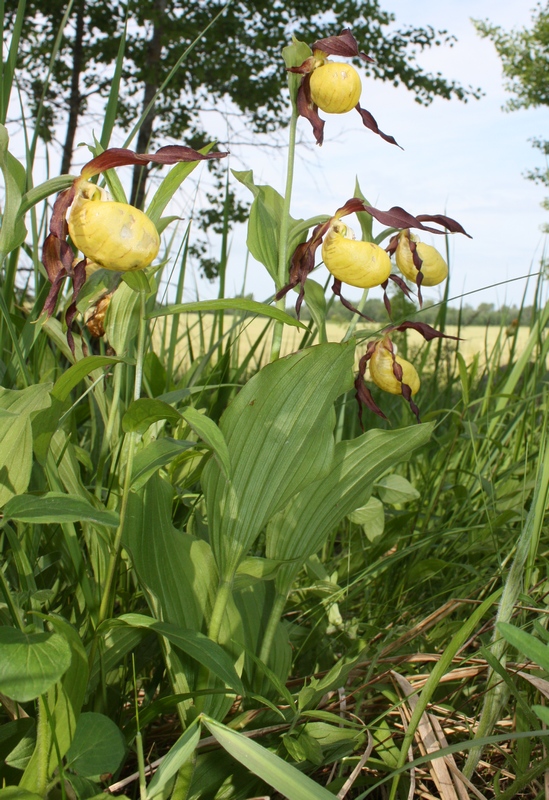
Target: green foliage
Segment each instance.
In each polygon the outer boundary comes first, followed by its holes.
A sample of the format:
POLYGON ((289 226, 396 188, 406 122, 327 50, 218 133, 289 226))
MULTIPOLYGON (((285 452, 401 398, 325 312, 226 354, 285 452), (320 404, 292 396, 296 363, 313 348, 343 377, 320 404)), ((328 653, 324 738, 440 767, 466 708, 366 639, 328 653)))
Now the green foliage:
MULTIPOLYGON (((455 82, 429 73, 413 63, 417 48, 424 49, 452 41, 445 31, 409 26, 395 30, 390 28, 395 16, 373 1, 366 12, 358 1, 337 9, 322 0, 304 7, 296 2, 275 7, 265 2, 227 6, 222 17, 203 34, 204 29, 221 8, 217 3, 160 5, 151 1, 128 8, 130 31, 127 37, 117 118, 127 127, 132 121, 136 93, 150 87, 146 103, 184 52, 192 46, 192 69, 180 69, 164 89, 156 110, 156 137, 166 133, 176 139, 187 137, 199 125, 197 115, 207 97, 213 104, 225 96, 249 117, 255 130, 271 130, 286 119, 286 103, 282 91, 286 76, 275 67, 289 28, 296 29, 297 37, 311 42, 344 28, 350 20, 357 20, 353 30, 363 49, 377 61, 367 71, 378 79, 403 82, 424 104, 436 96, 466 98, 470 92, 455 82), (324 19, 327 11, 333 15, 329 22, 324 19)), ((49 77, 47 73, 58 23, 66 6, 58 1, 47 6, 28 0, 18 61, 23 83, 35 114, 41 111, 43 137, 51 138, 53 123, 73 111, 83 114, 91 96, 106 94, 110 86, 110 67, 115 63, 126 23, 125 8, 121 3, 77 1, 71 11, 72 27, 68 27, 49 77), (68 90, 74 71, 81 85, 75 95, 68 90), (79 54, 78 67, 74 61, 75 53, 79 54)))
POLYGON ((508 81, 506 87, 509 92, 515 95, 508 103, 509 110, 547 105, 549 101, 548 67, 549 63, 548 49, 549 45, 549 5, 540 3, 532 14, 532 27, 508 32, 490 22, 477 20, 474 24, 478 32, 492 41, 502 62, 504 75, 508 81))
MULTIPOLYGON (((486 364, 460 356, 459 345, 433 340, 411 354, 402 331, 398 343, 420 372, 422 425, 410 425, 410 410, 396 394, 379 401, 388 419, 377 424, 366 406, 360 432, 352 383, 365 348, 352 311, 343 342, 328 342, 326 320, 342 308, 325 300, 322 286, 308 280, 303 297, 312 321, 306 326, 277 306, 225 296, 230 190, 226 182, 223 217, 204 211, 208 225, 222 224, 220 297, 183 304, 191 228, 187 226, 180 256, 167 244, 160 264, 122 276, 97 269, 79 293, 72 351, 59 318, 41 314, 49 288, 39 265, 40 248, 51 217, 40 203, 73 181, 55 177, 32 189, 35 140, 29 143, 26 171, 10 154, 6 132, 0 163, 6 194, 0 239, 0 506, 0 797, 24 800, 98 797, 109 782, 124 790, 136 753, 140 799, 241 800, 275 791, 293 800, 372 793, 406 763, 409 746, 441 708, 461 732, 480 716, 479 695, 493 708, 504 708, 492 677, 485 686, 483 666, 501 678, 517 718, 516 746, 498 777, 503 798, 541 770, 536 713, 543 721, 535 675, 507 673, 503 651, 488 629, 501 593, 500 620, 509 620, 524 591, 521 625, 529 621, 535 602, 545 611, 546 534, 543 524, 546 455, 538 433, 547 413, 546 373, 549 307, 476 308, 479 322, 530 323, 529 339, 519 353, 516 326, 502 332, 486 364), (16 270, 24 226, 30 238, 23 246, 33 259, 33 278, 24 289, 16 270), (160 291, 162 271, 181 265, 175 302, 167 307, 160 291), (283 325, 301 330, 298 350, 279 359, 283 325), (103 304, 105 335, 94 338, 83 322, 103 304), (253 316, 262 319, 261 333, 239 350, 253 316), (161 765, 150 780, 145 774, 144 754, 161 765), (502 788, 514 760, 523 774, 502 788), (403 741, 400 711, 411 716, 403 741), (452 670, 476 669, 468 682, 452 670)), ((29 0, 26 17, 19 2, 3 77, 1 110, 7 111, 19 26, 23 34, 22 60, 37 55, 34 86, 23 73, 19 84, 34 95, 38 130, 46 139, 55 115, 48 93, 74 77, 106 93, 104 66, 117 61, 102 136, 90 145, 94 153, 106 149, 118 109, 125 123, 132 93, 145 88, 149 105, 171 66, 176 76, 156 103, 157 123, 175 122, 171 134, 192 128, 204 86, 215 100, 226 94, 264 131, 285 118, 285 92, 277 93, 285 74, 265 59, 278 47, 289 16, 311 21, 308 42, 328 31, 322 3, 306 7, 228 6, 223 21, 224 40, 212 5, 129 5, 127 32, 121 6, 75 0, 65 13, 75 26, 57 31, 61 7, 55 3, 45 11, 29 0), (188 47, 195 47, 196 69, 179 70, 188 47), (182 90, 198 90, 181 110, 182 90)), ((292 252, 326 216, 303 221, 290 218, 291 146, 286 197, 254 181, 251 170, 236 173, 253 196, 248 223, 248 244, 278 288, 286 284, 292 252)), ((354 33, 373 54, 394 50, 369 68, 379 77, 398 76, 426 102, 435 94, 465 96, 460 88, 404 65, 409 45, 430 46, 437 35, 431 31, 385 32, 391 17, 373 3, 354 33)), ((168 171, 147 208, 160 230, 167 228, 166 206, 195 165, 191 163, 168 171)), ((547 633, 539 622, 533 636, 503 622, 497 630, 545 668, 547 633)), ((78 117, 86 103, 79 83, 76 94, 61 94, 57 104, 78 117)), ((426 305, 419 318, 448 325, 453 313, 426 305)), ((122 200, 127 192, 113 170, 105 179, 122 200)), ((363 238, 374 237, 373 218, 361 211, 363 238)), ((359 8, 330 8, 337 25, 359 8)), ((394 300, 395 315, 417 314, 414 306, 394 300)), ((296 43, 284 55, 297 61, 308 45, 296 43)), ((370 300, 364 304, 386 326, 387 316, 370 300)), ((60 308, 72 305, 72 289, 61 291, 60 308)), ((466 306, 456 313, 459 324, 470 317, 466 306)))
MULTIPOLYGON (((480 35, 492 41, 501 60, 504 75, 507 80, 506 89, 514 96, 507 102, 507 110, 512 110, 549 105, 549 80, 548 76, 549 58, 549 3, 540 3, 532 12, 532 24, 530 28, 508 31, 487 21, 474 21, 475 26, 480 35)), ((527 177, 546 186, 549 185, 549 171, 545 167, 527 173, 527 177)), ((533 144, 545 157, 545 162, 549 151, 549 141, 534 137, 533 144)), ((542 205, 547 206, 547 199, 542 205)))

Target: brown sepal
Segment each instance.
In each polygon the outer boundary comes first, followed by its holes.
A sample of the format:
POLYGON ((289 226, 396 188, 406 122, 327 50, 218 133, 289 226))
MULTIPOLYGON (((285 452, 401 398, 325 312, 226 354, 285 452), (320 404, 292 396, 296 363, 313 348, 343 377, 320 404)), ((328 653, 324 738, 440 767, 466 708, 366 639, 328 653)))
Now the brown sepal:
POLYGON ((361 312, 356 308, 348 301, 341 295, 341 288, 342 282, 336 279, 333 284, 331 288, 335 296, 339 297, 340 301, 342 305, 353 313, 357 314, 366 320, 370 322, 375 322, 373 320, 361 312))
POLYGON ((412 399, 412 394, 411 387, 407 384, 403 382, 403 370, 401 364, 397 363, 392 343, 389 339, 387 344, 392 356, 392 367, 394 376, 401 386, 401 391, 402 395, 409 405, 419 424, 421 421, 419 415, 419 409, 412 399))
POLYGON ((317 63, 317 59, 313 56, 309 56, 301 65, 287 68, 287 72, 288 72, 306 75, 314 71, 315 67, 317 63))
POLYGON ((374 62, 374 59, 359 51, 357 42, 350 29, 343 29, 341 34, 336 36, 332 36, 319 40, 312 44, 311 48, 313 51, 319 50, 330 55, 337 55, 347 57, 354 57, 358 56, 368 62, 374 62))
POLYGON ((437 223, 444 227, 449 231, 453 233, 458 232, 463 234, 469 238, 472 238, 457 221, 444 215, 417 215, 417 218, 420 222, 429 221, 437 223))
POLYGON ((375 119, 371 113, 357 104, 356 108, 362 119, 364 126, 377 134, 387 142, 395 145, 401 149, 403 149, 391 135, 388 135, 381 131, 375 119))
POLYGON ((388 246, 385 248, 387 253, 391 256, 395 254, 397 247, 399 242, 400 234, 394 234, 390 239, 388 246))
POLYGON ((64 280, 67 276, 66 270, 62 269, 53 281, 43 307, 42 313, 46 312, 48 319, 52 315, 55 309, 60 291, 64 280))
POLYGON ((405 321, 397 325, 392 325, 385 329, 385 332, 389 333, 392 331, 404 331, 410 329, 414 330, 421 334, 426 341, 430 341, 437 338, 442 338, 456 340, 456 341, 461 340, 460 337, 449 335, 436 330, 426 323, 411 321, 405 321))
MULTIPOLYGON (((359 198, 351 198, 336 212, 335 216, 339 218, 348 214, 355 213, 359 211, 365 211, 375 218, 379 222, 390 227, 399 229, 416 228, 434 233, 443 234, 445 231, 427 226, 424 226, 418 217, 415 217, 401 207, 396 206, 391 208, 387 211, 383 211, 366 204, 359 198)), ((387 250, 392 247, 393 239, 392 239, 387 250)))
POLYGON ((325 122, 319 117, 317 105, 312 101, 310 93, 310 75, 306 74, 299 87, 297 95, 297 106, 298 114, 308 120, 312 126, 315 139, 318 145, 322 145, 323 141, 323 134, 325 122))
POLYGON ((72 277, 73 283, 73 293, 70 305, 66 312, 65 319, 67 327, 67 341, 74 357, 75 353, 75 347, 74 338, 72 334, 72 324, 77 312, 77 298, 80 291, 86 280, 86 259, 82 259, 74 268, 72 277))
POLYGON ((399 206, 392 207, 387 211, 381 211, 373 207, 363 204, 363 209, 369 213, 381 223, 391 227, 403 229, 412 227, 440 234, 445 232, 440 230, 423 225, 420 220, 409 213, 399 206))
POLYGON ((160 148, 155 154, 146 154, 136 153, 126 148, 109 148, 86 164, 83 168, 81 174, 84 179, 88 179, 106 170, 120 166, 133 165, 144 165, 151 162, 161 164, 174 164, 180 162, 188 162, 218 158, 223 158, 227 156, 228 152, 213 152, 202 154, 190 147, 177 145, 171 145, 160 148))
POLYGON ((364 406, 383 419, 388 419, 383 412, 376 404, 370 391, 366 385, 364 379, 367 364, 372 354, 375 343, 370 343, 367 352, 359 361, 359 369, 357 377, 354 383, 356 391, 355 395, 358 405, 358 409, 359 421, 362 431, 364 431, 364 426, 362 416, 364 406))
POLYGON ((401 382, 402 392, 403 397, 408 403, 410 407, 415 416, 418 423, 421 423, 419 408, 412 399, 412 395, 411 388, 408 384, 401 382))
POLYGON ((388 279, 381 284, 384 291, 383 297, 383 301, 388 314, 391 319, 392 317, 392 310, 390 300, 387 293, 388 279))
POLYGON ((59 238, 54 234, 50 232, 44 243, 42 253, 42 261, 49 279, 52 284, 62 272, 64 276, 71 273, 74 254, 72 249, 64 239, 59 238))
POLYGON ((421 289, 421 287, 424 277, 422 270, 423 261, 419 255, 417 248, 417 243, 410 238, 409 241, 409 246, 412 257, 413 264, 417 271, 416 280, 415 282, 417 287, 418 300, 421 309, 423 305, 423 299, 421 289))
POLYGON ((389 279, 391 280, 398 286, 408 299, 413 300, 413 295, 403 279, 398 275, 394 274, 390 274, 389 279))
POLYGON ((318 224, 313 230, 312 236, 305 242, 298 245, 292 256, 289 277, 289 282, 283 288, 279 290, 275 296, 276 301, 282 299, 288 292, 299 284, 302 286, 296 304, 296 311, 298 318, 304 295, 304 286, 308 276, 315 266, 315 253, 321 243, 322 238, 330 226, 331 220, 327 222, 318 224))
POLYGON ((75 185, 60 193, 56 199, 54 204, 49 228, 51 234, 61 239, 65 239, 68 234, 68 226, 66 220, 66 214, 68 209, 74 200, 75 192, 75 185))

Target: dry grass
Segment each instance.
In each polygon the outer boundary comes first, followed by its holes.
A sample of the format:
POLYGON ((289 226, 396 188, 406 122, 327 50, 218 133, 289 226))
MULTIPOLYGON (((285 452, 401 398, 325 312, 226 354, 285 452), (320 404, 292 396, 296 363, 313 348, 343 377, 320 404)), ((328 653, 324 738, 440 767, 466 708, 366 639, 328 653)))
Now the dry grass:
MULTIPOLYGON (((459 349, 467 364, 471 362, 475 356, 479 355, 479 366, 483 368, 495 350, 501 350, 497 362, 503 364, 507 362, 514 337, 499 327, 469 326, 461 329, 459 349)), ((187 314, 180 319, 180 338, 176 351, 175 363, 184 369, 190 365, 190 351, 195 356, 200 353, 207 352, 212 334, 212 328, 215 318, 213 314, 187 314)), ((226 316, 224 329, 226 334, 235 338, 235 358, 240 362, 255 344, 268 324, 268 320, 258 317, 247 319, 233 327, 232 316, 226 316)), ((301 345, 304 330, 285 325, 282 346, 282 356, 296 351, 301 345)), ((157 352, 161 349, 161 342, 169 340, 172 318, 158 318, 155 328, 154 347, 157 352)), ((259 367, 267 363, 271 336, 270 329, 263 338, 262 343, 254 357, 253 365, 259 367)), ((341 341, 347 330, 347 324, 327 323, 327 341, 341 341)), ((517 333, 515 357, 521 353, 527 341, 530 331, 528 327, 520 327, 517 333)), ((414 331, 408 331, 411 351, 425 343, 422 337, 414 331)), ((380 325, 360 322, 356 328, 357 332, 369 331, 373 334, 379 330, 380 325)), ((458 332, 457 326, 447 326, 446 333, 455 337, 458 332)), ((456 342, 448 341, 446 346, 451 354, 456 350, 456 342)))

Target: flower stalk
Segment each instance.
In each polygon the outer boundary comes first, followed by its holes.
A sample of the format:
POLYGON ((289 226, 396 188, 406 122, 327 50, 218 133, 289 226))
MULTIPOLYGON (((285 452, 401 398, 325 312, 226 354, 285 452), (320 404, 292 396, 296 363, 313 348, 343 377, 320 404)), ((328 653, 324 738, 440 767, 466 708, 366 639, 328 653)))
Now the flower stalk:
MULTIPOLYGON (((140 437, 139 433, 133 431, 128 434, 128 447, 120 512, 120 520, 111 549, 105 584, 103 588, 103 593, 98 618, 98 625, 111 616, 114 604, 114 594, 113 589, 116 572, 118 568, 120 554, 125 521, 131 484, 131 480, 135 450, 140 437)), ((140 293, 140 322, 138 334, 133 397, 135 402, 141 395, 146 327, 146 292, 142 289, 140 293)))
MULTIPOLYGON (((289 129, 289 141, 286 174, 286 182, 280 232, 278 260, 278 279, 276 288, 278 292, 284 285, 287 279, 288 243, 291 197, 293 185, 298 112, 295 102, 292 98, 292 111, 289 129)), ((284 324, 276 322, 274 327, 271 354, 271 361, 277 360, 280 356, 284 324)), ((283 297, 276 300, 277 307, 284 311, 285 307, 285 301, 283 297)))

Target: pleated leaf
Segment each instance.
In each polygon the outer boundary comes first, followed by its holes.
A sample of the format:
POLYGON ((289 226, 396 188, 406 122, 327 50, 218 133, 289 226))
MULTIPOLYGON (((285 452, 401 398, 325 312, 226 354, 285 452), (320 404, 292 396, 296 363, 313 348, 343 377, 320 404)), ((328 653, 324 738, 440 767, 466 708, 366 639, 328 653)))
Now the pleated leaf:
POLYGON ((87 655, 79 635, 74 627, 59 617, 40 615, 50 622, 56 633, 62 635, 70 646, 72 657, 69 668, 58 683, 49 690, 48 694, 40 699, 41 704, 46 703, 48 708, 41 707, 41 713, 47 714, 48 722, 47 733, 35 750, 26 767, 19 786, 30 791, 35 791, 43 786, 44 775, 51 776, 58 766, 60 757, 64 757, 73 739, 86 691, 88 676, 88 662, 87 655))
POLYGON ((13 496, 25 492, 29 484, 32 467, 32 417, 51 404, 49 390, 52 384, 40 384, 21 390, 11 390, 0 388, 0 508, 13 496))
POLYGON ((82 497, 56 492, 49 492, 40 496, 23 494, 12 498, 5 506, 4 513, 6 517, 29 523, 40 524, 56 524, 66 522, 92 522, 109 527, 117 527, 119 523, 119 517, 118 513, 101 508, 97 508, 82 497))
POLYGON ((168 783, 181 767, 192 755, 195 750, 200 738, 200 728, 197 721, 190 725, 188 729, 181 735, 166 755, 162 763, 147 788, 147 800, 151 800, 158 795, 162 793, 168 783))
POLYGON ((202 716, 203 722, 224 749, 234 758, 289 800, 333 800, 334 795, 322 786, 313 781, 294 767, 254 741, 239 733, 208 717, 202 716))
POLYGON ((365 505, 371 493, 374 482, 389 468, 410 457, 413 450, 427 442, 433 430, 433 424, 423 424, 395 431, 372 430, 355 439, 338 443, 330 472, 310 485, 292 499, 283 510, 272 519, 267 528, 267 558, 276 560, 295 561, 280 569, 277 582, 280 591, 287 592, 302 563, 322 547, 327 537, 348 514, 365 505))
POLYGON ((62 677, 71 664, 71 650, 63 636, 50 632, 24 633, 17 629, 4 626, 0 628, 0 691, 9 697, 20 702, 25 702, 34 699, 45 692, 62 677))
POLYGON ((217 582, 217 572, 208 543, 176 530, 172 523, 172 507, 173 491, 171 485, 157 475, 153 475, 140 494, 131 492, 123 535, 123 544, 130 552, 133 564, 141 582, 147 588, 154 599, 152 606, 156 617, 188 629, 201 630, 208 619, 217 582))
POLYGON ((134 613, 121 615, 119 620, 131 626, 142 627, 154 631, 167 639, 196 661, 205 666, 214 674, 230 687, 240 694, 244 694, 244 688, 237 674, 232 661, 225 651, 216 643, 198 631, 186 629, 166 622, 160 622, 145 615, 134 613))
POLYGON ((210 461, 203 472, 203 487, 206 498, 212 548, 223 578, 231 580, 239 564, 268 520, 296 494, 331 470, 334 451, 333 430, 335 418, 333 403, 335 399, 352 385, 354 343, 336 344, 330 343, 309 348, 268 365, 251 379, 223 414, 219 425, 227 444, 231 463, 232 481, 227 481, 216 461, 210 461))

